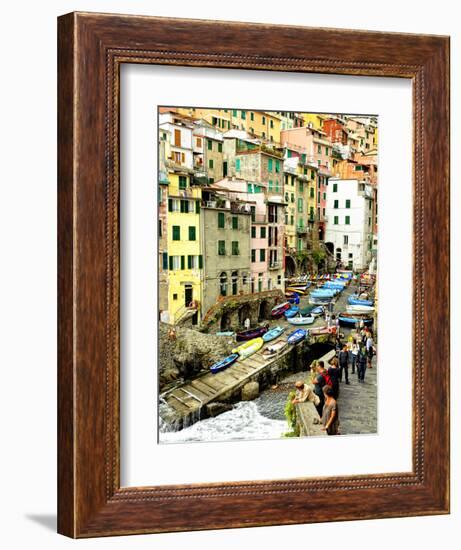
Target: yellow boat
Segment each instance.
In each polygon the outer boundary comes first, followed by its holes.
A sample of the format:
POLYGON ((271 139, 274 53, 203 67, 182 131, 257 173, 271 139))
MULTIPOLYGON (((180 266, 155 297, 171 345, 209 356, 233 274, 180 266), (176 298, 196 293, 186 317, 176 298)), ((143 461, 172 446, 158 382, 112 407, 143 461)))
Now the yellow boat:
POLYGON ((263 339, 259 337, 248 341, 237 347, 232 350, 232 353, 239 353, 240 358, 244 358, 248 357, 258 351, 263 347, 264 343, 263 339))

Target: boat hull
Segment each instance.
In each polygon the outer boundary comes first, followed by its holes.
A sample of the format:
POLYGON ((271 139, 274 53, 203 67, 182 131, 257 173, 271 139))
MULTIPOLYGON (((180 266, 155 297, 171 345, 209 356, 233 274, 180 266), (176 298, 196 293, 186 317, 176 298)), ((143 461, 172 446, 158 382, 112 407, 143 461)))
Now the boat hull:
POLYGON ((314 323, 315 319, 313 316, 306 316, 308 317, 299 316, 299 317, 288 318, 288 322, 289 323, 296 326, 297 325, 309 325, 314 323))
POLYGON ((215 363, 210 368, 211 373, 215 374, 224 370, 230 366, 238 359, 239 355, 237 354, 232 354, 224 359, 215 363))
POLYGON ((233 349, 232 352, 233 354, 237 353, 241 358, 245 358, 250 356, 260 350, 264 344, 263 338, 256 338, 245 343, 233 349))
POLYGON ((287 340, 288 344, 293 345, 294 345, 300 342, 305 339, 308 333, 306 330, 302 329, 297 329, 288 336, 287 340))
POLYGON ((285 327, 274 327, 276 328, 270 330, 263 335, 262 338, 264 342, 269 342, 275 339, 279 336, 285 331, 285 327))
POLYGON ((246 341, 254 339, 259 337, 265 334, 268 330, 266 327, 259 327, 261 328, 241 332, 236 334, 236 340, 239 341, 246 341))

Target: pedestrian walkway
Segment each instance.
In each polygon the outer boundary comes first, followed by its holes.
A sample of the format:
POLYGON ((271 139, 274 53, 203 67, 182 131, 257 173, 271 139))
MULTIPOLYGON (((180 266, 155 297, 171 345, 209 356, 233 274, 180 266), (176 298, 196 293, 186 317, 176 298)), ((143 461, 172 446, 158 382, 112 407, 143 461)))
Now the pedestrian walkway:
POLYGON ((342 435, 359 434, 368 434, 377 433, 377 374, 376 355, 372 361, 373 368, 366 370, 364 383, 359 383, 357 377, 357 371, 353 376, 349 367, 349 376, 350 384, 346 385, 343 380, 340 386, 340 394, 338 400, 340 415, 340 432, 342 435))

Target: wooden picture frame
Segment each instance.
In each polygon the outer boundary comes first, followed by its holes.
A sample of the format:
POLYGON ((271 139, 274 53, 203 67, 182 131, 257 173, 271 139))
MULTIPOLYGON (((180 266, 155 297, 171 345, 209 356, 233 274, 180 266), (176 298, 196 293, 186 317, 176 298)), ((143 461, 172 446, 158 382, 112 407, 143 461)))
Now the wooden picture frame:
POLYGON ((58 532, 71 537, 82 537, 392 517, 449 513, 449 37, 238 23, 82 13, 72 13, 58 18, 59 73, 58 112, 59 161, 58 166, 59 291, 58 408, 58 532), (414 130, 414 225, 413 470, 393 474, 147 487, 120 487, 119 400, 119 79, 121 63, 133 63, 287 71, 408 78, 413 80, 414 130))

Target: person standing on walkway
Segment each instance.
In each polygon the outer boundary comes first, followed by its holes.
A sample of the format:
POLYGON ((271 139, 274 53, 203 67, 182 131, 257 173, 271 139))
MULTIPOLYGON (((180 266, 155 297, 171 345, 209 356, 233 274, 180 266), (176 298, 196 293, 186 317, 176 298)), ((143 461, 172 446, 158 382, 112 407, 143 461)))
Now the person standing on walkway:
POLYGON ((325 384, 325 378, 323 374, 324 369, 323 365, 319 365, 320 361, 315 368, 316 372, 315 376, 313 380, 314 393, 319 399, 319 403, 315 405, 318 413, 321 418, 322 416, 325 397, 323 392, 323 388, 325 384))
POLYGON ((349 359, 347 345, 344 345, 339 353, 338 359, 339 361, 340 372, 339 377, 340 382, 342 382, 343 375, 343 371, 344 371, 345 377, 345 382, 348 386, 349 384, 348 367, 348 361, 349 359))
POLYGON ((323 426, 322 430, 327 432, 328 435, 339 435, 339 409, 336 401, 333 396, 333 391, 332 386, 326 385, 323 387, 323 391, 325 398, 321 421, 323 426))
POLYGON ((331 385, 333 389, 333 396, 336 400, 339 396, 340 384, 339 382, 340 372, 338 360, 335 356, 330 360, 327 372, 331 381, 331 385))
POLYGON ((364 383, 365 373, 367 365, 367 360, 366 349, 363 343, 359 343, 359 350, 357 356, 357 371, 358 379, 359 383, 364 383))

